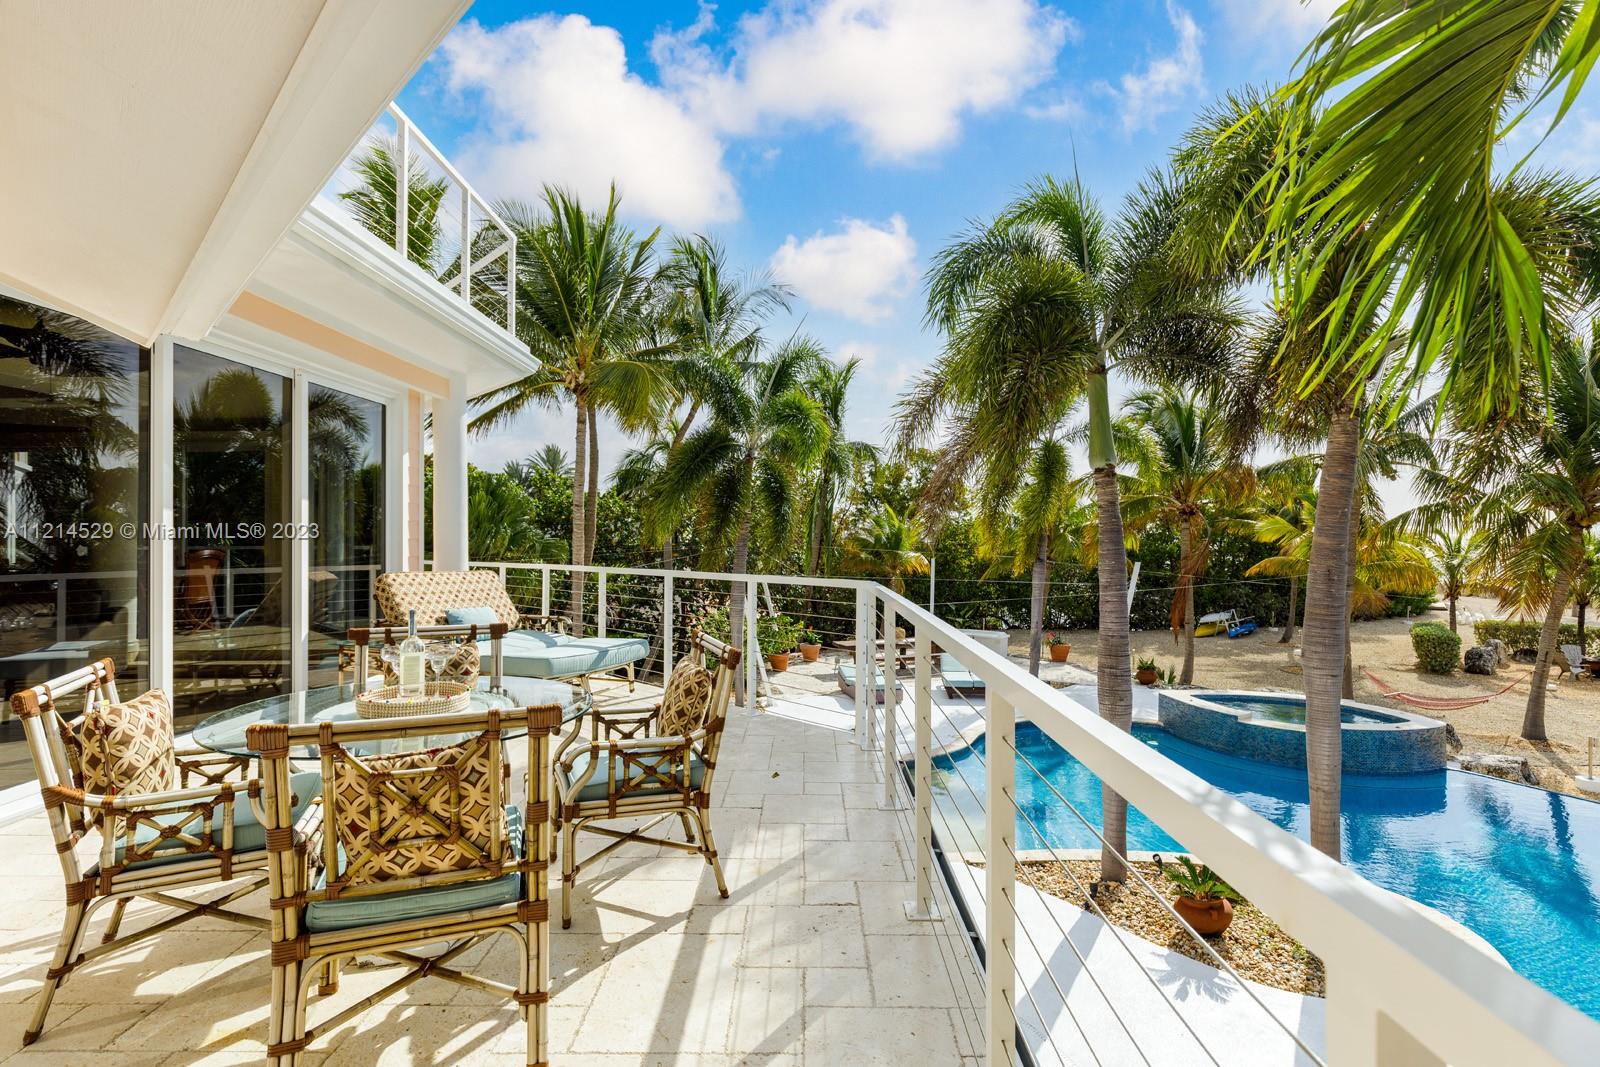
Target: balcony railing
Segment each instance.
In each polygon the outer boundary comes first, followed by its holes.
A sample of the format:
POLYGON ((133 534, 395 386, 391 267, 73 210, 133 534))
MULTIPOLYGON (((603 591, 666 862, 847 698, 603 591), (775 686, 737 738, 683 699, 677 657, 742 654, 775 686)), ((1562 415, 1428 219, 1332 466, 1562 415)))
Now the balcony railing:
MULTIPOLYGON (((1445 925, 1426 919, 1415 905, 1367 881, 1030 674, 971 635, 876 582, 848 579, 478 561, 471 566, 497 570, 524 610, 567 615, 571 571, 587 572, 582 628, 603 634, 647 636, 654 644, 647 675, 664 676, 696 620, 745 583, 745 686, 768 710, 783 713, 788 695, 765 672, 755 641, 755 620, 770 611, 799 612, 828 639, 853 638, 856 679, 874 678, 874 638, 893 648, 898 627, 909 631, 910 698, 891 684, 880 707, 858 683, 853 711, 856 743, 874 756, 883 809, 896 813, 915 878, 906 914, 960 927, 983 983, 969 1001, 983 1006, 977 1043, 987 1064, 1260 1062, 1334 1065, 1545 1064, 1590 1062, 1600 1043, 1600 1024, 1523 978, 1445 925), (1086 938, 1079 924, 1100 906, 1090 885, 1083 905, 1061 908, 1034 885, 1017 838, 1041 813, 1016 801, 1021 775, 1043 775, 1016 745, 1016 723, 1029 721, 1145 816, 1218 872, 1325 965, 1326 999, 1310 1010, 1296 996, 1245 983, 1215 952, 1208 959, 1219 977, 1202 991, 1165 968, 1158 949, 1107 921, 1086 938), (983 695, 953 704, 939 683, 941 650, 983 680, 983 695), (976 787, 941 760, 982 732, 988 756, 976 787)), ((1061 806, 1104 843, 1099 827, 1057 792, 1061 806)), ((1135 869, 1126 891, 1158 893, 1135 869)), ((834 702, 836 716, 849 725, 849 706, 834 702)))
POLYGON ((514 336, 516 325, 516 238, 513 230, 397 105, 393 103, 339 170, 324 195, 335 206, 435 282, 514 336))

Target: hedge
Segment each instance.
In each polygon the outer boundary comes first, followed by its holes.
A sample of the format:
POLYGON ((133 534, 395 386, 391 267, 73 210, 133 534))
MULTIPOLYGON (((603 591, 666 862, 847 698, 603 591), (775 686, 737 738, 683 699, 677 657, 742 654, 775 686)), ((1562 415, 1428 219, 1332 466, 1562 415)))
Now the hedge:
MULTIPOLYGON (((1509 650, 1534 649, 1538 647, 1542 623, 1536 621, 1487 619, 1477 621, 1473 624, 1474 634, 1478 644, 1483 645, 1494 639, 1503 640, 1509 650)), ((1578 644, 1577 627, 1575 623, 1562 623, 1557 644, 1578 644)), ((1593 627, 1585 627, 1585 655, 1600 649, 1600 631, 1593 627)))
POLYGON ((1460 661, 1461 643, 1460 635, 1440 623, 1426 622, 1415 624, 1411 627, 1410 634, 1420 669, 1426 673, 1447 674, 1454 672, 1460 661))

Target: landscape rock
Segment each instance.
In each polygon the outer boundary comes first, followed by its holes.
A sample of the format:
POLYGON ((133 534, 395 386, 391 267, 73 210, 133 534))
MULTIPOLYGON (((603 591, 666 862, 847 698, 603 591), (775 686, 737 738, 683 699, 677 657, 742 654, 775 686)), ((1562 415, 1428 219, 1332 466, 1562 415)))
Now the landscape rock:
POLYGON ((1480 646, 1467 649, 1464 655, 1464 672, 1479 675, 1494 675, 1498 665, 1498 653, 1492 646, 1480 646))
POLYGON ((1510 655, 1513 662, 1524 664, 1534 664, 1537 660, 1537 649, 1517 649, 1510 655))
POLYGON ((1496 638, 1489 640, 1486 644, 1496 652, 1496 667, 1509 665, 1512 661, 1508 648, 1502 639, 1496 638))
POLYGON ((1463 743, 1453 723, 1445 722, 1445 740, 1447 753, 1453 754, 1458 753, 1463 747, 1463 743))
POLYGON ((1460 769, 1532 785, 1538 785, 1538 780, 1528 760, 1524 757, 1506 754, 1486 753, 1463 753, 1458 758, 1460 769))

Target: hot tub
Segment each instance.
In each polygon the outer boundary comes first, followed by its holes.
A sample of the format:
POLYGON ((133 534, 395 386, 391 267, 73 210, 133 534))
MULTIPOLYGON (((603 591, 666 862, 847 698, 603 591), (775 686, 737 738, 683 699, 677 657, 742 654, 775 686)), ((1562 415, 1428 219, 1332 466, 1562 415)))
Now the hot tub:
MULTIPOLYGON (((1297 694, 1233 691, 1177 690, 1159 692, 1158 709, 1161 726, 1174 736, 1212 750, 1287 767, 1305 768, 1305 696, 1297 694)), ((1341 746, 1344 771, 1372 775, 1421 773, 1441 770, 1446 765, 1446 726, 1438 720, 1345 700, 1341 705, 1341 746)))

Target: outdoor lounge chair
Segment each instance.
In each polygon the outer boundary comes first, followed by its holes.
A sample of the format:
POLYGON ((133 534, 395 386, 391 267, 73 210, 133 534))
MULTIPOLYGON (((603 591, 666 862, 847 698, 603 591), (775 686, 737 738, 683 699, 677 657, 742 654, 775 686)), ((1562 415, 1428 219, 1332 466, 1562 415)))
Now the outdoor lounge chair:
MULTIPOLYGON (((837 667, 839 689, 853 699, 856 694, 856 668, 853 662, 841 662, 837 667)), ((873 670, 876 683, 873 694, 876 703, 882 704, 886 701, 885 678, 881 667, 874 665, 873 670)), ((894 684, 898 687, 898 680, 894 684)))
MULTIPOLYGON (((116 689, 114 662, 107 658, 13 695, 10 705, 21 720, 65 880, 65 912, 61 934, 22 1044, 30 1044, 41 1035, 56 989, 80 965, 205 914, 266 930, 266 919, 230 911, 226 906, 267 883, 266 830, 255 809, 261 783, 236 777, 251 761, 200 750, 179 752, 172 744, 170 707, 161 693, 147 694, 122 704, 116 689), (137 896, 179 911, 174 915, 118 937, 126 905, 137 896), (108 902, 113 906, 99 946, 83 948, 89 916, 108 902), (187 889, 221 886, 235 883, 218 895, 200 899, 173 895, 187 889), (83 713, 69 719, 61 703, 83 693, 83 713), (80 860, 80 844, 98 839, 98 847, 80 860), (108 781, 130 787, 117 789, 99 784, 108 781)), ((286 778, 280 796, 286 810, 301 810, 317 787, 315 773, 286 778)))
POLYGON ((1574 680, 1585 674, 1584 657, 1580 648, 1577 644, 1562 644, 1558 650, 1564 655, 1566 669, 1574 680))
MULTIPOLYGON (((503 639, 504 675, 545 679, 575 679, 587 689, 591 675, 621 669, 633 688, 635 664, 650 655, 650 642, 642 638, 576 637, 565 632, 563 621, 547 616, 526 615, 518 611, 495 573, 487 570, 465 571, 388 572, 376 578, 374 594, 382 620, 373 627, 404 628, 410 611, 416 611, 418 625, 503 623, 510 629, 503 639)), ((479 644, 483 653, 490 651, 485 640, 479 644)))
POLYGON ((562 926, 570 927, 576 874, 628 842, 644 842, 699 854, 712 869, 722 898, 729 894, 711 832, 710 813, 714 776, 730 698, 740 658, 739 651, 696 631, 691 638, 690 651, 675 667, 667 681, 661 702, 648 708, 590 712, 591 736, 588 742, 576 741, 580 731, 575 729, 563 743, 555 762, 563 879, 562 926), (610 844, 578 863, 576 839, 581 831, 612 839, 610 844), (686 841, 648 835, 653 827, 676 816, 681 823, 686 841), (601 822, 655 816, 642 828, 614 828, 601 822))
POLYGON ((942 653, 939 658, 939 671, 946 694, 951 697, 964 696, 983 696, 986 692, 986 684, 984 680, 969 670, 950 653, 942 653))
POLYGON ((248 745, 262 759, 266 834, 269 854, 272 982, 267 1052, 270 1063, 292 1067, 314 1038, 426 976, 504 995, 517 1003, 527 1023, 527 1064, 547 1064, 549 792, 550 738, 561 722, 561 707, 553 706, 309 724, 255 723, 247 731, 248 745), (310 1027, 305 1003, 314 980, 324 996, 337 992, 340 964, 355 956, 380 956, 407 967, 399 978, 310 1027), (496 933, 516 940, 520 967, 514 987, 465 973, 452 964, 458 957, 496 933), (297 812, 289 754, 309 744, 320 750, 323 784, 314 804, 297 812), (531 787, 525 809, 511 806, 505 741, 525 732, 531 787), (378 741, 415 738, 418 750, 385 756, 363 755, 378 741), (442 943, 445 948, 429 957, 417 950, 442 943), (439 738, 466 738, 441 745, 439 738))

